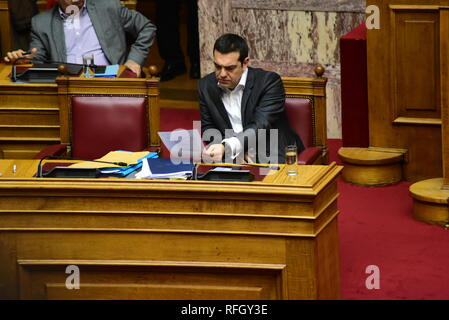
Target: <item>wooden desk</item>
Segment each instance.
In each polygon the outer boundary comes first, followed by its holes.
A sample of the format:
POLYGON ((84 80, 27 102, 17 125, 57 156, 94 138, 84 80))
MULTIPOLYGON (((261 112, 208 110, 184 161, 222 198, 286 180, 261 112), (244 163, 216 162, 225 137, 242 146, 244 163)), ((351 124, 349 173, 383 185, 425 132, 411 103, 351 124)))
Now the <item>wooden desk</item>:
MULTIPOLYGON (((156 147, 160 145, 158 134, 159 128, 159 107, 158 103, 159 89, 159 78, 151 78, 148 72, 146 78, 111 78, 57 77, 57 83, 51 84, 43 84, 33 83, 27 84, 11 82, 8 76, 11 71, 11 66, 0 64, 0 147, 6 159, 30 159, 47 146, 52 144, 69 143, 68 139, 69 103, 71 95, 138 95, 147 97, 149 114, 149 139, 150 145, 156 147)), ((125 69, 122 65, 119 74, 125 69)))
POLYGON ((337 178, 342 168, 334 164, 326 166, 300 166, 298 177, 287 177, 284 168, 269 176, 262 182, 244 183, 226 182, 100 179, 38 179, 30 177, 36 172, 37 160, 0 160, 0 293, 0 299, 196 299, 338 299, 340 294, 339 249, 337 222, 337 178), (77 265, 80 270, 80 290, 68 290, 65 286, 67 265, 77 265), (12 172, 13 163, 17 165, 17 173, 12 172))

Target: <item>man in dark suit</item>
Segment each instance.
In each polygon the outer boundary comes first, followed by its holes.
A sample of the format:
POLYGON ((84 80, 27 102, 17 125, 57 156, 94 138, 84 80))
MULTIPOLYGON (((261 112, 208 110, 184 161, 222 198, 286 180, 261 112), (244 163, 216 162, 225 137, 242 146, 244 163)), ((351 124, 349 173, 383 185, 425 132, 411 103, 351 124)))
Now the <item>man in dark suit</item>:
POLYGON ((209 144, 203 156, 214 161, 221 161, 226 154, 225 161, 245 158, 247 162, 257 162, 262 163, 269 162, 285 163, 285 146, 295 144, 300 152, 304 149, 303 143, 290 127, 284 110, 285 92, 280 76, 276 73, 249 67, 248 46, 244 38, 234 34, 225 34, 216 41, 214 47, 214 57, 215 71, 201 79, 198 86, 203 140, 209 144), (218 131, 222 139, 217 138, 218 131))
MULTIPOLYGON (((36 63, 50 61, 61 61, 75 63, 82 63, 82 55, 86 53, 94 53, 94 63, 99 65, 106 64, 123 64, 140 76, 141 68, 145 61, 156 34, 156 28, 148 19, 138 12, 128 9, 117 0, 58 0, 58 6, 33 17, 31 29, 31 45, 32 53, 26 56, 36 63), (135 39, 128 53, 127 49, 126 33, 135 39), (74 5, 78 8, 78 13, 71 9, 74 5)), ((19 58, 23 57, 24 51, 18 50, 13 52, 9 52, 5 58, 5 62, 13 62, 19 58)))

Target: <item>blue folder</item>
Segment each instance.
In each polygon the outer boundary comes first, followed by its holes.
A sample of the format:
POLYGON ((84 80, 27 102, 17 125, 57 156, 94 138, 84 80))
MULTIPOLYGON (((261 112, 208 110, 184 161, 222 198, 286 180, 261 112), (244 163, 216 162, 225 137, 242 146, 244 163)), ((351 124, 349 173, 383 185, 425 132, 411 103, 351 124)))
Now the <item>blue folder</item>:
POLYGON ((113 78, 117 76, 119 70, 119 66, 117 63, 116 65, 112 65, 106 66, 105 72, 103 73, 95 73, 94 77, 101 78, 113 78))
POLYGON ((148 158, 147 160, 152 174, 155 175, 174 174, 182 172, 192 172, 194 166, 193 162, 189 161, 184 161, 178 164, 174 164, 171 159, 167 158, 148 158))

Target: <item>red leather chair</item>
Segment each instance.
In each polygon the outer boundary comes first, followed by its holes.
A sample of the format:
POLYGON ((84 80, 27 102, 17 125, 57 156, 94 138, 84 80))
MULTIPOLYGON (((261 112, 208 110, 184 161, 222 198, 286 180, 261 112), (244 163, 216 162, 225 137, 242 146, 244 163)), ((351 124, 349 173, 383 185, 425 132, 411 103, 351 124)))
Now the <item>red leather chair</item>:
POLYGON ((72 97, 72 157, 93 159, 98 158, 113 150, 140 151, 148 147, 148 130, 146 120, 146 98, 124 97, 72 97))
POLYGON ((292 128, 300 137, 306 149, 298 155, 298 164, 326 164, 328 160, 327 157, 327 138, 326 115, 326 87, 327 79, 322 77, 324 71, 324 67, 318 66, 315 71, 318 78, 301 78, 283 77, 282 79, 286 93, 285 108, 289 123, 292 128))
MULTIPOLYGON (((147 149, 148 145, 148 134, 146 104, 146 97, 115 97, 99 96, 91 97, 75 96, 71 98, 71 156, 77 158, 94 159, 99 158, 111 151, 116 150, 141 151, 147 149)), ((48 148, 41 152, 36 158, 41 158, 46 155, 63 155, 67 150, 66 145, 56 145, 48 148)))
POLYGON ((159 78, 153 77, 145 77, 134 80, 126 78, 106 79, 90 79, 63 77, 57 78, 58 86, 60 134, 61 144, 49 146, 36 155, 34 159, 41 159, 46 156, 64 156, 87 159, 97 159, 112 151, 118 150, 137 151, 151 151, 160 152, 160 141, 158 135, 160 119, 160 113, 158 100, 159 94, 159 78))

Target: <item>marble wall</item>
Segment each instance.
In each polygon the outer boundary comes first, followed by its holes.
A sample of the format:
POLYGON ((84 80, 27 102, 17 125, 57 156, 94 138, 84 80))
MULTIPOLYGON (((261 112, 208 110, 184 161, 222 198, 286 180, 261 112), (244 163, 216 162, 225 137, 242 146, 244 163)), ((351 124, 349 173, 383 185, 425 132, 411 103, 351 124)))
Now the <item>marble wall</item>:
POLYGON ((198 0, 201 60, 201 69, 203 75, 213 71, 212 51, 214 42, 221 34, 229 32, 240 34, 247 39, 250 47, 251 66, 258 67, 277 72, 282 76, 314 77, 313 67, 319 62, 327 69, 324 76, 328 78, 327 95, 327 112, 328 138, 341 138, 341 107, 339 38, 364 21, 365 0, 359 0, 198 0))

